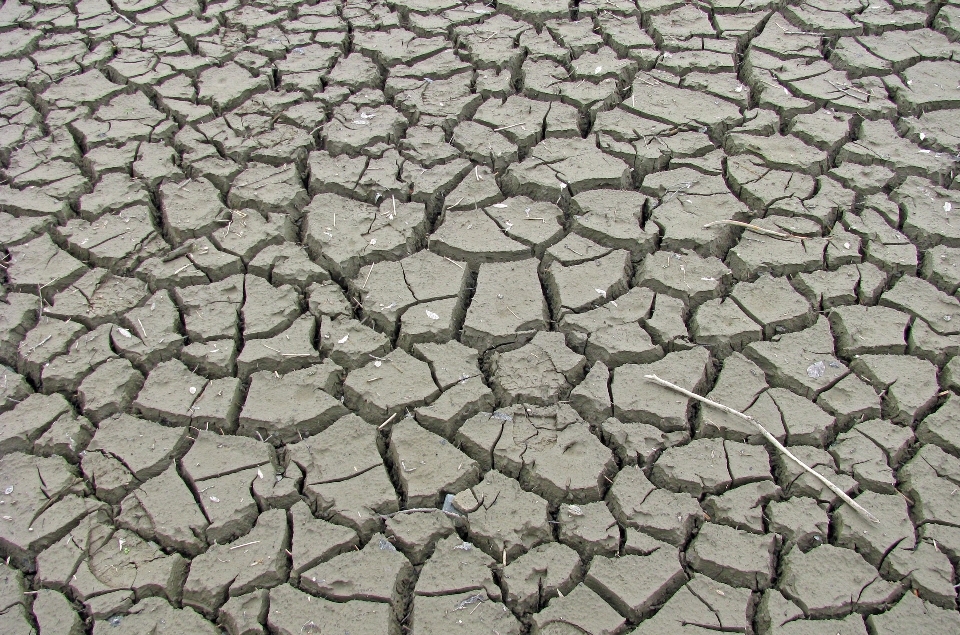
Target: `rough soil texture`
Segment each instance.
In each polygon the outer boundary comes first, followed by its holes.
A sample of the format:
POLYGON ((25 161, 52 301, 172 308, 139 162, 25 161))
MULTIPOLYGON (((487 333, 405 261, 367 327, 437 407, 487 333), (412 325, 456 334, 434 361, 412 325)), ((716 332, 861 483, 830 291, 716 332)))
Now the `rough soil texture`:
POLYGON ((707 635, 908 635, 960 633, 960 87, 960 1, 938 0, 1 0, 0 5, 0 635, 574 635, 707 635), (874 526, 766 442, 750 423, 647 381, 651 373, 755 417, 782 443, 881 519, 874 526))

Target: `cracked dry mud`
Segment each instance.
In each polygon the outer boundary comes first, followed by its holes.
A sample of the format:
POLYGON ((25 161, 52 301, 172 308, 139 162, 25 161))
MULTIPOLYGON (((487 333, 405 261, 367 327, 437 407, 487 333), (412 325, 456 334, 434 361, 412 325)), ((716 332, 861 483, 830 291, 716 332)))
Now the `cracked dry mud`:
POLYGON ((960 1, 943 0, 3 0, 0 11, 0 632, 6 635, 448 635, 708 635, 892 635, 960 632, 960 174, 960 1), (753 416, 794 453, 880 518, 873 525, 770 445, 747 422, 645 380, 650 373, 753 416))

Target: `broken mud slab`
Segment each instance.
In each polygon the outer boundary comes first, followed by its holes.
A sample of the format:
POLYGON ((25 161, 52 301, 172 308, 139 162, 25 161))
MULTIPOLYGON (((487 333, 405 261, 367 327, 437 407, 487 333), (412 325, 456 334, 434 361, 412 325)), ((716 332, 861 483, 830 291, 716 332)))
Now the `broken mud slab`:
POLYGON ((66 226, 59 228, 58 233, 67 244, 70 250, 84 260, 92 261, 99 266, 122 272, 131 271, 158 250, 163 244, 158 238, 152 222, 150 209, 144 205, 125 209, 114 215, 106 216, 93 223, 80 219, 72 219, 66 226))
POLYGON ((736 242, 736 231, 731 222, 745 222, 750 216, 748 208, 713 179, 713 188, 700 186, 684 179, 695 178, 696 173, 690 174, 691 170, 678 170, 682 174, 675 176, 668 172, 662 174, 669 188, 655 207, 650 217, 650 224, 654 230, 659 227, 663 234, 660 246, 664 249, 673 251, 690 250, 706 257, 723 255, 736 242))
POLYGON ((900 470, 900 477, 904 483, 904 490, 917 504, 918 516, 928 523, 951 524, 953 512, 949 507, 944 505, 945 501, 941 488, 946 487, 955 471, 955 461, 943 451, 932 445, 922 447, 920 452, 900 470))
POLYGON ((160 191, 161 210, 165 226, 170 228, 170 234, 178 246, 188 239, 210 234, 223 225, 218 222, 223 216, 226 209, 215 186, 204 177, 181 183, 167 183, 161 186, 160 191))
POLYGON ((468 516, 470 523, 470 539, 492 558, 508 560, 514 559, 538 545, 552 540, 548 522, 547 501, 534 494, 522 491, 517 482, 496 471, 490 471, 478 485, 459 494, 453 501, 456 508, 468 516))
POLYGON ((382 333, 376 331, 353 318, 348 314, 331 318, 325 315, 321 318, 320 329, 320 351, 337 364, 349 371, 358 369, 365 365, 372 359, 382 359, 390 350, 390 340, 382 333))
POLYGON ((54 296, 52 306, 47 307, 44 312, 52 317, 65 320, 70 319, 77 320, 92 330, 108 322, 117 322, 119 316, 142 303, 147 295, 146 285, 135 279, 114 276, 104 269, 97 268, 88 272, 64 291, 54 296))
POLYGON ((736 487, 751 482, 773 479, 769 466, 769 457, 765 448, 715 439, 696 439, 685 445, 666 449, 654 463, 650 478, 656 485, 675 491, 683 491, 698 497, 705 493, 721 493, 732 487, 736 487))
POLYGON ((644 379, 645 375, 655 374, 692 392, 703 388, 709 377, 709 354, 704 348, 696 348, 691 350, 669 354, 661 360, 650 364, 627 364, 615 370, 611 390, 614 406, 614 416, 625 422, 648 423, 666 432, 688 430, 692 403, 689 398, 678 397, 676 393, 644 379))
POLYGON ((476 284, 476 291, 467 313, 461 338, 462 342, 482 352, 495 346, 527 342, 539 330, 546 330, 548 317, 547 304, 541 292, 536 260, 528 259, 510 263, 487 263, 480 266, 476 284))
POLYGON ((718 496, 709 496, 702 503, 703 508, 714 522, 741 530, 759 534, 763 533, 764 505, 771 500, 779 496, 781 492, 778 486, 770 481, 757 481, 734 488, 718 496))
POLYGON ((584 581, 585 585, 595 592, 623 615, 638 621, 650 615, 655 607, 662 602, 686 582, 688 578, 680 565, 679 552, 676 547, 638 533, 630 548, 630 552, 618 557, 598 557, 593 559, 584 581), (635 572, 640 567, 649 573, 638 580, 635 572))
POLYGON ((299 296, 296 290, 290 285, 274 287, 258 276, 247 276, 244 285, 244 304, 240 314, 243 324, 243 335, 245 340, 272 337, 287 329, 299 315, 299 296))
POLYGON ((559 531, 560 541, 576 550, 584 560, 597 555, 613 556, 619 552, 619 532, 616 521, 602 501, 583 505, 570 505, 562 506, 558 515, 560 527, 559 531))
POLYGON ((425 633, 438 632, 453 628, 469 633, 483 633, 493 628, 503 634, 519 635, 522 631, 522 625, 504 604, 496 601, 485 593, 472 592, 465 594, 446 595, 438 597, 418 597, 414 598, 413 617, 417 625, 414 630, 425 633))
POLYGON ((733 288, 730 297, 749 317, 763 328, 764 339, 770 339, 777 333, 799 330, 811 325, 814 320, 814 314, 808 302, 792 288, 786 278, 778 278, 770 276, 762 276, 755 282, 740 282, 733 288))
POLYGON ((258 509, 250 488, 255 480, 265 478, 267 474, 273 472, 272 466, 276 464, 276 457, 272 446, 261 441, 238 436, 224 435, 203 430, 199 432, 193 445, 180 462, 185 479, 197 496, 203 511, 210 523, 206 530, 207 541, 226 542, 245 533, 253 526, 258 515, 258 509))
POLYGON ((534 632, 542 633, 549 632, 554 628, 565 628, 568 624, 587 632, 618 632, 625 626, 626 620, 597 594, 585 585, 579 585, 567 596, 554 598, 546 608, 534 616, 534 632))
POLYGON ((527 246, 505 235, 497 223, 483 211, 466 210, 464 211, 446 211, 441 225, 431 236, 429 246, 432 251, 449 258, 474 264, 503 261, 522 260, 531 254, 527 246))
POLYGON ((549 599, 567 594, 573 589, 582 567, 579 557, 570 547, 557 543, 548 543, 534 548, 503 569, 502 578, 505 589, 505 603, 517 612, 524 613, 541 609, 549 599))
POLYGON ((95 368, 109 359, 117 357, 110 345, 110 334, 113 329, 113 324, 106 324, 76 339, 65 354, 54 359, 43 367, 41 379, 44 390, 50 393, 58 391, 74 392, 79 388, 82 381, 95 368))
POLYGON ((816 271, 822 268, 831 245, 829 239, 819 237, 819 225, 813 220, 774 216, 753 221, 750 224, 774 234, 756 235, 750 231, 745 232, 728 256, 731 269, 737 278, 743 280, 753 280, 765 274, 779 276, 816 271))
POLYGON ((900 595, 900 589, 895 585, 880 579, 878 572, 854 552, 827 545, 822 545, 804 554, 798 550, 791 551, 786 557, 781 587, 784 593, 810 614, 825 617, 842 617, 862 607, 874 606, 879 608, 890 605, 900 595))
POLYGON ((678 546, 683 544, 702 520, 703 513, 696 499, 687 494, 677 493, 658 488, 651 483, 637 467, 630 467, 622 469, 614 480, 606 497, 611 512, 621 525, 638 530, 654 538, 678 546))
POLYGON ((517 349, 501 353, 497 351, 490 356, 489 366, 494 392, 501 404, 525 403, 532 405, 547 406, 567 397, 573 386, 583 378, 586 358, 569 350, 565 345, 563 336, 558 333, 538 332, 529 343, 517 349))
POLYGON ((306 503, 300 501, 291 507, 292 533, 291 551, 292 555, 291 575, 293 580, 297 579, 302 572, 341 553, 348 551, 358 546, 359 539, 356 531, 315 518, 306 503))
POLYGON ((244 406, 240 413, 238 433, 263 438, 273 437, 280 443, 292 443, 319 432, 349 412, 342 404, 330 394, 339 383, 343 370, 335 366, 331 368, 314 367, 289 373, 279 378, 273 373, 265 371, 253 373, 244 406))
POLYGON ((637 79, 631 87, 632 98, 621 105, 624 110, 658 121, 662 121, 677 127, 685 125, 692 121, 708 129, 715 135, 721 134, 726 130, 742 123, 743 119, 738 108, 729 102, 713 99, 691 90, 673 87, 659 82, 648 82, 637 79))
POLYGON ((303 492, 317 517, 351 527, 367 538, 381 527, 380 515, 399 511, 398 497, 391 484, 382 458, 378 450, 376 427, 351 414, 342 418, 318 434, 287 447, 287 460, 297 464, 304 474, 303 492))
POLYGON ((119 526, 135 532, 142 537, 179 552, 189 557, 199 554, 206 546, 204 531, 209 524, 201 510, 193 500, 193 495, 181 478, 175 466, 171 465, 162 473, 139 486, 121 502, 121 510, 117 520, 119 526))
MULTIPOLYGON (((774 460, 779 485, 787 495, 796 495, 810 497, 821 503, 835 504, 840 498, 820 481, 801 468, 793 461, 777 455, 774 460)), ((808 466, 819 473, 849 495, 857 489, 859 483, 851 477, 838 471, 836 461, 831 454, 821 449, 810 446, 794 446, 791 452, 808 466)))
POLYGON ((484 210, 510 238, 532 248, 535 256, 539 258, 543 256, 543 251, 562 238, 563 211, 555 204, 535 201, 526 197, 511 197, 484 210))
POLYGON ((714 257, 703 258, 694 253, 657 252, 646 258, 637 270, 635 277, 635 284, 679 299, 689 306, 694 307, 708 300, 719 298, 724 292, 732 280, 731 272, 721 261, 714 257))
POLYGON ((363 549, 347 552, 302 573, 300 580, 301 587, 308 592, 336 601, 361 600, 388 604, 396 614, 404 610, 404 599, 413 583, 413 565, 381 534, 375 534, 363 549))
POLYGON ((604 246, 616 249, 625 249, 630 251, 633 260, 639 260, 656 249, 657 227, 651 223, 645 225, 642 220, 647 198, 634 192, 601 189, 578 192, 570 202, 570 208, 573 215, 571 227, 574 233, 604 246))
POLYGON ((388 334, 394 335, 399 327, 406 335, 404 343, 419 339, 445 341, 450 337, 442 333, 428 334, 435 321, 435 329, 453 322, 458 323, 462 316, 470 274, 464 263, 429 251, 421 251, 398 262, 387 261, 362 268, 351 284, 353 291, 359 296, 363 310, 372 318, 379 329, 388 334), (427 315, 427 311, 436 314, 436 319, 427 315), (415 312, 411 312, 413 305, 419 305, 415 312), (428 320, 419 319, 422 314, 428 320))
POLYGON ((407 507, 436 507, 446 494, 456 494, 477 484, 480 479, 479 467, 476 462, 455 448, 445 439, 424 429, 411 419, 405 419, 390 429, 390 455, 394 469, 394 478, 399 483, 407 507))
POLYGON ((32 293, 43 287, 47 292, 44 296, 49 299, 55 294, 67 288, 87 272, 87 267, 81 262, 55 245, 48 235, 42 235, 29 242, 9 249, 10 263, 7 270, 8 282, 14 290, 19 292, 32 293))
POLYGON ((345 403, 360 413, 361 417, 375 425, 379 425, 392 416, 400 416, 406 408, 413 408, 432 401, 439 395, 439 391, 426 364, 399 349, 395 349, 381 360, 374 360, 362 368, 353 371, 348 374, 343 385, 345 403))
POLYGON ((237 274, 215 283, 179 288, 174 291, 175 299, 183 314, 185 332, 194 341, 205 341, 217 339, 235 339, 239 336, 238 321, 238 313, 242 305, 243 295, 243 278, 237 274))
POLYGON ((187 430, 183 428, 173 428, 160 425, 123 414, 119 414, 100 423, 96 433, 87 448, 87 452, 99 452, 120 460, 133 476, 142 482, 161 474, 174 461, 185 453, 189 445, 187 430))
POLYGON ((677 623, 688 624, 699 630, 713 630, 728 629, 735 632, 747 629, 747 608, 750 601, 749 591, 713 581, 703 576, 696 576, 676 593, 670 599, 653 618, 641 625, 638 631, 645 635, 659 632, 677 623))
POLYGON ((615 418, 611 417, 599 423, 599 433, 601 438, 614 452, 620 462, 624 465, 629 465, 645 467, 662 452, 665 448, 686 443, 691 435, 685 431, 679 431, 666 433, 651 425, 639 423, 624 423, 615 418))
POLYGON ((29 452, 36 441, 63 415, 73 414, 73 410, 69 403, 59 394, 49 395, 31 394, 12 409, 0 414, 3 433, 0 437, 0 448, 4 452, 29 452))
POLYGON ((750 416, 755 416, 776 438, 782 438, 792 445, 802 444, 819 447, 826 447, 834 440, 837 430, 837 422, 826 411, 788 390, 780 388, 772 388, 761 395, 747 411, 750 416))
POLYGON ((360 268, 381 260, 397 260, 417 250, 426 233, 426 215, 422 204, 396 202, 396 211, 393 201, 383 201, 379 207, 346 199, 333 194, 317 194, 304 209, 304 242, 311 256, 331 271, 346 278, 355 278, 360 268))
POLYGON ((0 543, 15 565, 29 571, 36 570, 35 556, 66 535, 80 519, 101 508, 103 504, 86 497, 88 489, 73 467, 60 457, 36 457, 12 451, 3 458, 3 470, 8 483, 4 490, 12 488, 6 503, 8 511, 3 514, 10 519, 3 523, 0 543))
POLYGON ((690 547, 689 557, 692 568, 713 578, 734 586, 761 589, 769 587, 775 573, 774 558, 777 546, 776 536, 763 537, 713 523, 706 523, 700 530, 690 547))
POLYGON ((355 628, 357 624, 374 625, 376 632, 393 633, 397 632, 395 619, 388 604, 363 601, 334 602, 309 595, 287 584, 272 588, 269 595, 269 611, 266 622, 273 631, 287 635, 295 635, 304 631, 304 624, 321 632, 355 628))
POLYGON ((79 323, 48 319, 41 319, 31 328, 22 337, 15 351, 15 363, 17 371, 21 374, 31 379, 35 384, 40 382, 41 374, 46 364, 56 356, 64 354, 80 335, 85 334, 88 330, 79 323))
POLYGON ((801 331, 784 334, 777 342, 756 342, 745 347, 744 354, 763 370, 772 384, 782 386, 809 398, 813 398, 847 374, 847 367, 840 361, 834 357, 834 340, 827 320, 821 316, 814 325, 801 331))
POLYGON ((440 510, 428 508, 415 513, 396 514, 386 519, 386 534, 389 540, 416 565, 421 564, 433 555, 439 542, 456 533, 454 518, 440 510))
POLYGON ((617 250, 601 258, 580 264, 567 267, 558 262, 552 263, 545 273, 546 285, 554 312, 558 317, 568 312, 579 312, 591 309, 605 302, 608 298, 613 299, 623 294, 626 290, 631 271, 629 251, 617 250))
POLYGON ((283 550, 289 547, 290 536, 285 513, 281 510, 269 510, 260 515, 252 530, 231 543, 216 545, 194 559, 194 564, 183 586, 183 603, 208 616, 214 615, 217 609, 225 603, 228 597, 240 596, 256 589, 277 586, 287 578, 289 562, 283 550))
POLYGON ((190 424, 193 412, 192 408, 194 404, 203 393, 209 380, 191 372, 180 360, 171 360, 157 366, 147 377, 133 404, 134 409, 145 418, 171 425, 185 426, 190 424))
POLYGON ((600 152, 592 142, 576 139, 547 139, 535 146, 529 156, 521 162, 508 167, 502 179, 502 186, 506 194, 513 196, 527 196, 535 200, 556 202, 590 189, 627 189, 631 183, 629 167, 620 160, 600 152))
POLYGON ((116 350, 133 364, 143 373, 147 373, 156 364, 174 358, 183 347, 183 339, 180 334, 183 328, 181 316, 168 290, 160 290, 146 300, 144 304, 126 313, 121 320, 123 326, 118 326, 111 332, 111 340, 116 350))
POLYGON ((588 421, 596 424, 607 418, 612 412, 612 406, 608 389, 609 377, 609 370, 603 362, 598 361, 593 366, 582 382, 571 393, 570 403, 572 408, 588 421))
POLYGON ((906 505, 902 497, 895 494, 881 494, 873 492, 865 492, 857 497, 862 505, 869 505, 876 510, 875 514, 889 528, 883 532, 871 534, 868 529, 864 534, 863 519, 853 519, 854 510, 848 508, 838 510, 838 523, 839 535, 838 546, 856 546, 857 551, 869 562, 875 566, 882 566, 882 562, 895 546, 905 551, 914 551, 918 544, 913 535, 906 505))
POLYGON ((900 423, 909 424, 921 417, 932 409, 936 401, 936 391, 935 368, 930 362, 909 356, 877 355, 860 355, 852 364, 852 369, 876 390, 885 391, 882 408, 885 416, 900 423))
POLYGON ((562 405, 557 408, 534 408, 527 406, 514 406, 512 419, 503 422, 495 445, 491 448, 494 468, 517 479, 528 489, 555 503, 564 502, 581 504, 600 500, 609 483, 609 476, 614 470, 613 454, 592 436, 586 423, 569 407, 562 405), (569 461, 576 459, 580 469, 571 470, 569 461))
POLYGON ((78 388, 82 411, 87 418, 96 423, 109 416, 120 412, 128 407, 143 383, 143 376, 126 359, 116 359, 107 361, 85 378, 78 388))
POLYGON ((561 319, 559 329, 565 334, 567 346, 587 356, 588 363, 595 364, 599 361, 612 368, 629 363, 650 363, 664 356, 663 347, 653 341, 646 327, 654 309, 656 296, 646 288, 634 288, 622 296, 595 309, 577 314, 567 314, 561 319))
POLYGON ((28 397, 32 390, 24 377, 18 374, 13 370, 4 366, 0 366, 0 376, 6 376, 6 384, 0 384, 0 412, 4 412, 11 409, 28 397))
POLYGON ((179 602, 188 561, 179 554, 165 555, 155 544, 141 540, 137 535, 125 530, 110 531, 108 526, 103 528, 107 531, 102 536, 102 541, 89 545, 89 559, 81 563, 72 578, 69 587, 70 593, 82 601, 86 609, 101 618, 111 614, 124 604, 128 606, 134 596, 138 595, 142 597, 157 596, 171 602, 179 602), (124 547, 118 546, 122 540, 124 547))
POLYGON ((313 315, 301 315, 284 330, 271 338, 252 340, 245 343, 237 358, 237 367, 240 377, 245 378, 257 371, 269 371, 277 373, 286 373, 308 367, 320 361, 320 355, 314 347, 317 324, 313 315))

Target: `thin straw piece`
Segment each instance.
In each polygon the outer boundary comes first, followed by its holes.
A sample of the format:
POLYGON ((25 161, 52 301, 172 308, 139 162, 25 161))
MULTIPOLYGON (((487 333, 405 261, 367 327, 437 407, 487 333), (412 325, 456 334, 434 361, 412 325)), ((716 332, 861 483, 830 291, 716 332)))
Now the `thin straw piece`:
POLYGON ((775 437, 754 418, 727 406, 696 394, 661 378, 654 374, 644 376, 649 380, 728 413, 739 417, 754 424, 758 429, 762 436, 778 450, 820 481, 846 503, 871 522, 879 524, 879 519, 869 512, 837 486, 803 462, 778 441, 775 437))

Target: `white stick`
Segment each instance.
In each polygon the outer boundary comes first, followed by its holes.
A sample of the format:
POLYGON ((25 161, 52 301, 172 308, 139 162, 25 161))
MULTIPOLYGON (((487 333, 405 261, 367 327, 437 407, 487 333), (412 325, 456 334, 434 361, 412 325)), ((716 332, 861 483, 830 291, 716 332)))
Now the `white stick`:
POLYGON ((361 286, 361 290, 365 289, 365 287, 368 281, 374 267, 375 263, 372 263, 370 267, 367 275, 365 278, 363 285, 361 286))
POLYGON ((804 238, 800 236, 768 229, 744 222, 731 220, 724 220, 722 221, 715 221, 704 225, 703 228, 706 229, 718 225, 733 225, 745 228, 755 232, 784 239, 796 239, 802 242, 804 238))
POLYGON ((390 423, 390 422, 396 418, 397 414, 398 413, 393 413, 390 417, 381 424, 378 426, 378 430, 382 429, 390 423))
POLYGON ((801 467, 820 481, 845 502, 870 521, 879 524, 880 520, 864 508, 837 486, 820 474, 804 463, 779 442, 775 437, 754 418, 727 406, 696 394, 661 378, 654 374, 644 376, 649 380, 680 393, 750 422, 756 426, 762 435, 777 449, 801 467))

